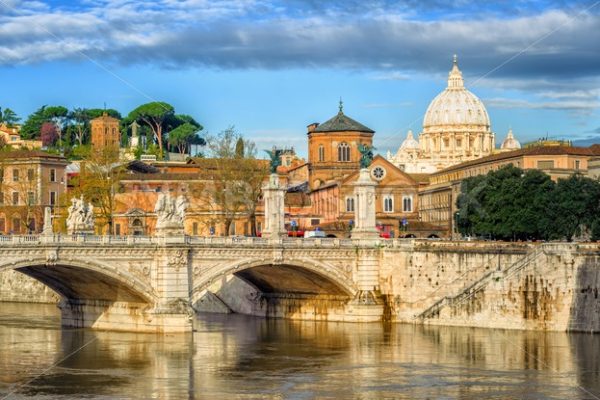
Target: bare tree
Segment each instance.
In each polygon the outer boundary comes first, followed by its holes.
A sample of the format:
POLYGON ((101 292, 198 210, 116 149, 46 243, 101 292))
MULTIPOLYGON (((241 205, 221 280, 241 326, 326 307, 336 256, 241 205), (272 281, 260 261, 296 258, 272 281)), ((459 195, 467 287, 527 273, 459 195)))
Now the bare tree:
POLYGON ((232 126, 217 135, 207 137, 207 144, 211 158, 203 161, 205 165, 204 171, 205 177, 197 183, 192 184, 190 188, 194 196, 202 198, 213 216, 209 223, 222 223, 227 236, 231 231, 231 225, 241 217, 245 217, 250 225, 252 234, 256 234, 256 209, 260 200, 262 184, 268 175, 268 165, 265 161, 256 159, 256 148, 254 143, 245 140, 232 126), (244 142, 244 146, 240 146, 240 139, 244 142), (242 147, 244 154, 239 153, 242 147))

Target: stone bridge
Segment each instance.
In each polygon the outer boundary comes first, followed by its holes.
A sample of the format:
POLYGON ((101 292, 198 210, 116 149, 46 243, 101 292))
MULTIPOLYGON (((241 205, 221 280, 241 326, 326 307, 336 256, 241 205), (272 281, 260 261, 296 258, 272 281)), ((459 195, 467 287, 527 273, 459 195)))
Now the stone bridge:
POLYGON ((63 326, 154 332, 179 332, 191 330, 193 316, 196 311, 235 312, 261 316, 333 321, 366 322, 386 320, 402 322, 532 329, 600 331, 600 301, 597 296, 600 283, 600 244, 459 242, 433 240, 335 239, 292 239, 189 237, 136 237, 40 235, 0 237, 0 271, 14 270, 34 278, 59 294, 63 326))

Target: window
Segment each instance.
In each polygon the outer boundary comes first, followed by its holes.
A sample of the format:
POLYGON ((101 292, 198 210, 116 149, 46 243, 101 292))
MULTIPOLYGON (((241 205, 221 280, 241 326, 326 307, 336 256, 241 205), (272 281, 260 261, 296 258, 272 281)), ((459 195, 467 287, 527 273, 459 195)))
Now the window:
POLYGON ((316 226, 320 224, 320 219, 311 219, 311 226, 316 226))
POLYGON ((354 198, 352 197, 347 197, 346 200, 346 212, 353 212, 355 211, 354 198))
POLYGON ((14 205, 18 205, 19 203, 19 193, 17 192, 13 192, 12 195, 12 204, 14 205))
POLYGON ((575 169, 578 170, 580 169, 580 160, 575 160, 575 169))
POLYGON ((404 197, 403 198, 403 212, 412 212, 412 197, 408 196, 404 197))
POLYGON ((121 234, 121 226, 118 222, 116 225, 115 223, 115 235, 120 236, 121 234))
POLYGON ((259 222, 257 222, 257 232, 263 233, 262 232, 262 224, 259 220, 259 222))
POLYGON ((35 197, 34 192, 30 191, 28 192, 27 193, 27 205, 31 205, 30 206, 35 204, 35 197))
POLYGON ((384 196, 383 201, 384 208, 384 212, 393 212, 394 210, 393 197, 390 195, 386 195, 388 196, 384 196))
POLYGON ((52 206, 56 205, 57 201, 57 193, 53 191, 52 191, 48 194, 50 194, 50 205, 52 206))
POLYGON ((3 205, 4 203, 4 193, 2 192, 0 192, 0 205, 3 205))
POLYGON ((6 225, 5 218, 0 218, 0 232, 6 232, 6 225))
POLYGON ((343 162, 349 162, 350 160, 350 147, 347 143, 343 142, 338 147, 338 161, 343 162))
POLYGON ((50 169, 50 182, 56 182, 56 170, 54 169, 50 169))
POLYGON ((29 182, 30 180, 30 182, 34 180, 34 170, 32 169, 28 169, 27 172, 27 178, 29 182))
POLYGON ((36 226, 35 219, 30 219, 28 222, 27 227, 28 225, 28 232, 30 233, 34 233, 36 229, 36 226))
POLYGON ((379 166, 373 168, 371 172, 372 177, 376 180, 382 180, 384 177, 386 173, 385 169, 379 166))
POLYGON ((236 227, 235 222, 232 222, 230 226, 229 233, 230 236, 236 235, 236 227))
POLYGON ((198 234, 198 224, 197 222, 193 222, 192 229, 192 234, 195 236, 199 235, 198 234))
POLYGON ((550 169, 554 168, 554 161, 552 160, 546 160, 542 161, 538 161, 537 163, 538 169, 550 169))
POLYGON ((13 170, 13 180, 14 182, 18 182, 19 180, 19 170, 15 168, 13 170))
POLYGON ((21 222, 19 217, 14 217, 12 223, 13 227, 12 231, 14 232, 12 233, 20 233, 21 229, 21 222))
POLYGON ((323 162, 325 158, 324 151, 324 147, 323 145, 319 145, 318 150, 318 158, 319 162, 323 162))

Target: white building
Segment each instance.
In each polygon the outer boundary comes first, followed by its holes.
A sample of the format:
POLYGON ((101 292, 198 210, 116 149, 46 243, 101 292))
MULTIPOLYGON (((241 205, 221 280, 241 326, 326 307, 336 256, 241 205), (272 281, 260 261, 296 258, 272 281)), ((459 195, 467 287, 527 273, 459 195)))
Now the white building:
MULTIPOLYGON (((453 65, 448 78, 448 87, 432 100, 424 116, 423 129, 417 141, 413 136, 412 130, 408 132, 407 137, 394 155, 388 152, 387 159, 408 173, 432 173, 456 164, 490 155, 495 151, 495 138, 487 111, 480 99, 464 87, 464 80, 457 64, 457 59, 454 55, 453 65)), ((506 141, 506 149, 521 148, 519 144, 510 131, 506 141)))

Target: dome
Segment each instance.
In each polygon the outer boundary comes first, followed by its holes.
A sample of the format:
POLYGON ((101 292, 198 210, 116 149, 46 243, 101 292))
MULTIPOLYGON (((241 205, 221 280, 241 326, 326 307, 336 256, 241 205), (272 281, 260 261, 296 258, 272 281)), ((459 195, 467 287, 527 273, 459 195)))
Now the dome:
POLYGON ((485 107, 479 98, 465 88, 462 74, 457 65, 457 59, 454 55, 453 66, 449 74, 448 85, 446 89, 433 99, 428 108, 425 115, 423 125, 424 129, 430 127, 439 126, 460 125, 475 125, 484 126, 488 131, 490 126, 490 120, 485 107))
POLYGON ((400 147, 400 150, 417 150, 420 148, 419 143, 418 141, 414 139, 412 130, 409 130, 406 138, 402 143, 400 147))
POLYGON ((514 138, 512 130, 513 129, 509 129, 509 131, 501 146, 501 150, 516 150, 521 149, 521 145, 519 141, 518 140, 514 138))

